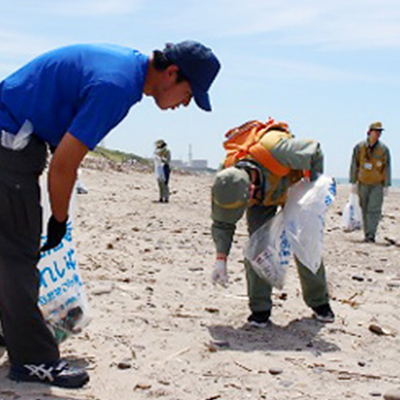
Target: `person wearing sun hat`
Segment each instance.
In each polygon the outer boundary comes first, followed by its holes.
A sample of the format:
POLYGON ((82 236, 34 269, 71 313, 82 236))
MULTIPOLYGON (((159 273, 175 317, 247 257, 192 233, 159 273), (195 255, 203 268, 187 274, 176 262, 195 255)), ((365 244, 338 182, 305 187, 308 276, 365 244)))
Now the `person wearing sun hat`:
POLYGON ((350 182, 352 185, 352 191, 358 194, 362 213, 363 221, 364 241, 370 243, 374 243, 376 239, 376 234, 381 217, 384 197, 388 192, 388 187, 391 186, 391 158, 389 149, 380 139, 384 129, 381 121, 377 121, 370 124, 367 133, 367 139, 360 142, 354 147, 352 155, 350 170, 350 182))
POLYGON ((169 203, 169 196, 170 192, 169 187, 169 181, 171 169, 170 168, 171 157, 171 153, 167 146, 167 143, 162 139, 160 139, 155 142, 155 147, 156 147, 154 155, 155 170, 159 189, 159 203, 169 203))
MULTIPOLYGON (((261 159, 249 155, 234 162, 232 166, 228 166, 218 171, 214 179, 211 190, 211 213, 212 223, 211 230, 216 252, 216 256, 211 277, 213 283, 226 287, 228 283, 227 261, 230 253, 237 224, 246 213, 249 236, 276 215, 279 206, 284 206, 289 187, 304 175, 303 171, 307 170, 312 181, 323 171, 323 155, 318 142, 311 140, 294 139, 290 132, 284 133, 277 128, 272 130, 266 135, 272 135, 266 140, 271 143, 274 137, 278 138, 269 148, 272 159, 266 162, 266 158, 261 159), (287 171, 283 174, 278 176, 277 163, 287 171)), ((324 264, 323 261, 315 275, 295 257, 302 289, 304 301, 313 311, 314 316, 321 322, 333 322, 335 317, 330 305, 324 264)), ((272 308, 272 286, 265 280, 258 276, 247 259, 245 259, 245 268, 249 306, 251 313, 248 319, 249 325, 257 327, 267 327, 272 308)), ((224 161, 222 165, 226 165, 228 157, 224 161)))

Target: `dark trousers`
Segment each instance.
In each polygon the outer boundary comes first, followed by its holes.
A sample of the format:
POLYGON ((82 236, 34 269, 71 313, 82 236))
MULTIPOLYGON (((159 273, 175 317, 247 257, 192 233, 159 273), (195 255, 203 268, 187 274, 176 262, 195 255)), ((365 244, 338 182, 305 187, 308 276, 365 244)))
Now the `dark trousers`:
POLYGON ((169 164, 164 164, 163 167, 163 169, 165 177, 165 182, 167 186, 168 186, 170 175, 170 168, 169 164))
POLYGON ((46 145, 33 135, 28 145, 25 149, 18 151, 9 150, 0 145, 0 317, 9 358, 11 363, 16 365, 30 363, 52 362, 59 359, 59 350, 53 335, 48 328, 38 307, 39 273, 37 266, 42 225, 42 212, 40 202, 40 191, 38 183, 38 179, 45 165, 46 159, 46 145))

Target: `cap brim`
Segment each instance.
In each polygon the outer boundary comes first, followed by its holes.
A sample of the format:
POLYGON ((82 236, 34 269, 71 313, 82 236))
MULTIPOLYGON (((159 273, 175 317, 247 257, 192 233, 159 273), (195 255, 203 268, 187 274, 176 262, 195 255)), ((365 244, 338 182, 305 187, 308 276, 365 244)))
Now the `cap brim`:
POLYGON ((224 208, 218 205, 214 202, 212 202, 212 220, 227 223, 236 224, 242 217, 248 205, 244 204, 243 205, 243 206, 237 208, 231 209, 224 208))
POLYGON ((195 101, 198 107, 206 111, 211 111, 212 109, 208 93, 200 90, 194 87, 192 87, 193 95, 195 101))

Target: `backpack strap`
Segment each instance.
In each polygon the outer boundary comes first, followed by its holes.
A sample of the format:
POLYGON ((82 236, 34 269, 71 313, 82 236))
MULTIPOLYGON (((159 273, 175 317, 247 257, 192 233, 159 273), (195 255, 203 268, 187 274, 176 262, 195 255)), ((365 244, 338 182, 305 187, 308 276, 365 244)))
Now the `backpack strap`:
POLYGON ((248 152, 251 156, 253 158, 261 165, 267 169, 272 173, 277 176, 285 176, 290 172, 290 168, 286 167, 279 163, 272 155, 270 151, 266 148, 259 142, 250 148, 248 152))
POLYGON ((283 122, 276 122, 271 118, 266 124, 258 121, 250 121, 238 127, 228 131, 226 135, 227 139, 224 143, 224 147, 227 151, 227 155, 224 163, 224 167, 232 166, 238 161, 242 159, 251 158, 270 171, 275 175, 280 177, 289 174, 290 168, 282 165, 274 158, 269 149, 271 148, 283 138, 291 137, 287 124, 283 122))

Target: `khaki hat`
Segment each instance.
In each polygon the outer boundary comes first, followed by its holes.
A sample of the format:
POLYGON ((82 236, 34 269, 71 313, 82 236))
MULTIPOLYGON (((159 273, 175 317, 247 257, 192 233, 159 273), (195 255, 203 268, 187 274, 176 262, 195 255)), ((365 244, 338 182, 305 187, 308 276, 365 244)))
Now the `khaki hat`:
POLYGON ((369 129, 369 131, 374 130, 382 131, 384 130, 382 126, 382 123, 378 121, 379 122, 374 122, 370 124, 369 129))
POLYGON ((218 221, 230 223, 236 223, 243 215, 247 207, 249 196, 250 179, 248 175, 244 170, 233 167, 230 167, 218 172, 215 178, 212 188, 212 218, 214 221, 218 221))
POLYGON ((167 144, 164 140, 160 139, 155 142, 157 148, 161 148, 166 146, 167 144))

